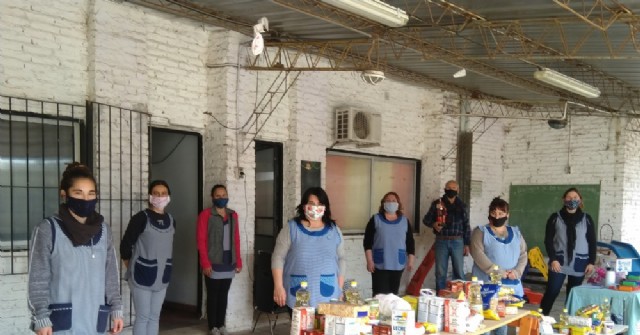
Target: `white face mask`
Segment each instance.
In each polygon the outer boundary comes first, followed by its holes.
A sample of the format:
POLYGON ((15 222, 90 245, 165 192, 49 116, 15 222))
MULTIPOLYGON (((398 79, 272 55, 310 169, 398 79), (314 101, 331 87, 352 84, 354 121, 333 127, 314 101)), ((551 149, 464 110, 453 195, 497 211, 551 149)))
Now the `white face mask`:
POLYGON ((158 209, 163 210, 169 204, 170 200, 170 196, 156 197, 158 196, 149 195, 149 203, 154 207, 158 209))
POLYGON ((383 204, 384 209, 387 213, 394 214, 396 213, 399 207, 399 203, 397 202, 384 202, 384 206, 383 204))
POLYGON ((324 214, 325 210, 325 206, 321 205, 306 205, 305 208, 305 215, 308 219, 313 220, 318 220, 322 218, 324 214))

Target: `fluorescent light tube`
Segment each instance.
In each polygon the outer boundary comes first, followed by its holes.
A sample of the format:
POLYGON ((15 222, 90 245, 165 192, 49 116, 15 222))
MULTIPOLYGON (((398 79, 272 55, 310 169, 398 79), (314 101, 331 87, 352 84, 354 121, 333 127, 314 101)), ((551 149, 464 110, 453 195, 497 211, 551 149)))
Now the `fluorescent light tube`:
POLYGON ((546 83, 571 92, 590 98, 595 98, 599 97, 601 93, 598 88, 581 81, 548 68, 542 68, 534 72, 534 78, 535 78, 546 83))
POLYGON ((360 16, 364 17, 376 22, 392 27, 401 27, 406 25, 409 19, 409 18, 405 11, 399 8, 390 5, 380 0, 322 0, 323 2, 360 16))

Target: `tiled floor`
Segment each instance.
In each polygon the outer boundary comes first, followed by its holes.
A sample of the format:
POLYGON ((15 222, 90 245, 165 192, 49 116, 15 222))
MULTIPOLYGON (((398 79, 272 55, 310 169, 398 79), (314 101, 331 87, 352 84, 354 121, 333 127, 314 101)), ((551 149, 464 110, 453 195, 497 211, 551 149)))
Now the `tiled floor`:
MULTIPOLYGON (((206 320, 200 320, 196 317, 192 315, 181 315, 178 313, 170 313, 161 317, 161 324, 160 335, 203 335, 207 334, 207 327, 206 320)), ((260 321, 254 333, 251 332, 251 329, 232 333, 234 335, 271 335, 266 316, 264 314, 260 317, 260 321)), ((289 332, 289 320, 287 314, 281 314, 274 330, 273 335, 287 335, 289 332)), ((564 307, 565 294, 563 290, 558 298, 557 298, 552 310, 551 315, 557 317, 564 307)), ((525 305, 526 309, 538 310, 538 305, 525 305)), ((544 287, 532 287, 535 291, 544 292, 544 287)), ((515 334, 515 330, 511 329, 509 334, 515 334)))

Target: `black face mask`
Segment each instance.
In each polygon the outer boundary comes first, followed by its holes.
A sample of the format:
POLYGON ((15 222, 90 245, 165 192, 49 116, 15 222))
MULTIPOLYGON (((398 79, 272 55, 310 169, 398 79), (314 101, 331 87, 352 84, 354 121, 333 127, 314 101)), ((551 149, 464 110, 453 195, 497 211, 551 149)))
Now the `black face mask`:
POLYGON ((445 195, 449 198, 453 198, 457 196, 458 192, 459 191, 449 189, 445 189, 445 195))
POLYGON ((87 217, 94 212, 97 202, 97 198, 92 200, 87 200, 70 197, 66 197, 66 203, 69 209, 79 217, 87 217))
POLYGON ((504 226, 508 218, 508 217, 497 218, 490 216, 488 218, 494 227, 500 227, 504 226))

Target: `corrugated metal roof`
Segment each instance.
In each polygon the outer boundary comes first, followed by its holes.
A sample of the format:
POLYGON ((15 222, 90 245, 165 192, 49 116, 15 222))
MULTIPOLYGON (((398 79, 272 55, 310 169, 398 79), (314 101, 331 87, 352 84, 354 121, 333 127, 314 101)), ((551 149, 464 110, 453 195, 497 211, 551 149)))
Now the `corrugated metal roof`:
POLYGON ((197 10, 231 28, 250 34, 252 25, 262 16, 269 18, 270 32, 265 34, 265 40, 274 45, 283 41, 296 41, 303 45, 306 40, 327 41, 350 39, 369 39, 370 43, 353 46, 349 51, 353 56, 367 56, 371 47, 375 46, 370 68, 389 69, 388 77, 396 75, 407 80, 424 80, 430 84, 440 83, 447 88, 458 88, 459 93, 493 97, 511 100, 542 101, 562 99, 574 100, 602 110, 640 113, 640 52, 636 47, 640 48, 640 1, 568 0, 545 1, 533 0, 387 0, 388 4, 404 9, 411 15, 408 27, 391 29, 315 0, 132 0, 145 6, 154 3, 154 8, 180 6, 182 11, 197 10), (533 72, 539 67, 548 67, 600 88, 602 97, 594 99, 588 99, 539 82, 533 78, 533 72), (467 77, 455 79, 451 76, 462 67, 467 69, 467 77), (418 74, 417 79, 406 74, 418 74))

